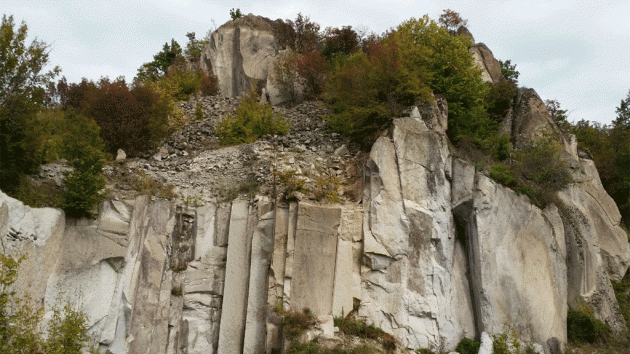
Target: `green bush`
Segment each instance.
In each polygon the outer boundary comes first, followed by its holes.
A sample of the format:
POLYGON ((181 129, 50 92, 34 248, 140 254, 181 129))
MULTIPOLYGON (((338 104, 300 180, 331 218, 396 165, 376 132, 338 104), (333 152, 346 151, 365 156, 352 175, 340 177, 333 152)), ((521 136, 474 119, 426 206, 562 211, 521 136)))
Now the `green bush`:
POLYGON ((458 344, 455 350, 457 353, 462 354, 477 354, 479 350, 480 346, 480 343, 474 340, 467 338, 463 338, 458 344))
POLYGON ((247 96, 242 99, 240 107, 237 110, 235 115, 229 115, 218 124, 217 129, 217 135, 220 139, 221 144, 226 145, 234 145, 253 142, 260 136, 270 134, 277 134, 284 135, 290 128, 282 115, 275 116, 272 109, 271 105, 265 104, 258 104, 255 91, 251 91, 247 96))
POLYGON ((88 346, 87 323, 87 316, 70 305, 66 305, 61 309, 53 309, 53 315, 48 327, 48 339, 43 339, 38 332, 38 324, 41 318, 42 312, 34 309, 29 306, 30 299, 18 297, 15 292, 9 290, 16 281, 18 268, 24 257, 17 260, 0 254, 0 353, 7 354, 40 353, 55 354, 78 354, 87 349, 92 353, 98 353, 96 349, 88 346))
POLYGON ((514 186, 516 181, 515 179, 513 170, 508 165, 502 164, 495 164, 490 167, 489 173, 491 178, 504 185, 509 187, 514 186))
POLYGON ((202 104, 198 103, 197 102, 194 114, 196 120, 203 120, 204 116, 202 104))
POLYGON ((297 170, 288 170, 284 172, 275 171, 274 175, 277 179, 282 189, 281 193, 284 200, 289 201, 297 201, 297 193, 306 193, 307 191, 304 186, 307 180, 296 176, 297 170))
POLYGON ((610 336, 611 331, 609 327, 600 320, 595 318, 593 314, 586 307, 582 306, 582 308, 578 310, 568 309, 567 320, 567 335, 569 340, 578 343, 582 343, 586 342, 590 343, 594 343, 598 341, 605 342, 610 336))

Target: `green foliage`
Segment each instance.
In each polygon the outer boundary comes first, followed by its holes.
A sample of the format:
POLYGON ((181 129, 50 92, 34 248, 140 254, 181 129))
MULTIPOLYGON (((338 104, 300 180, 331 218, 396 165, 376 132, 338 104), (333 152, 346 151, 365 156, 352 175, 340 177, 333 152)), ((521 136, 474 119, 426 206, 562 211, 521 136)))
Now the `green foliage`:
POLYGON ((233 145, 253 142, 260 136, 270 134, 285 134, 288 130, 288 125, 284 118, 280 115, 274 115, 271 105, 257 103, 256 95, 254 90, 241 100, 241 104, 237 110, 235 115, 229 115, 217 125, 217 135, 220 139, 221 144, 226 145, 233 145))
POLYGON ((544 102, 549 114, 552 119, 561 129, 565 131, 569 130, 570 126, 571 126, 568 120, 567 110, 560 109, 560 103, 556 100, 545 100, 544 102))
POLYGON ((201 40, 197 40, 195 32, 190 32, 186 34, 189 40, 184 51, 185 56, 190 62, 195 63, 199 62, 200 58, 201 58, 201 54, 204 48, 209 42, 208 38, 201 40))
POLYGON ((520 344, 516 333, 513 328, 508 327, 508 329, 503 333, 493 336, 493 354, 510 354, 519 352, 520 344))
POLYGON ((505 61, 499 60, 499 63, 501 67, 501 71, 503 76, 509 81, 516 85, 518 84, 518 78, 520 74, 516 69, 516 64, 512 65, 511 64, 511 60, 507 60, 505 61))
POLYGON ((613 121, 613 126, 623 129, 628 130, 630 129, 630 90, 629 90, 626 98, 621 101, 620 106, 616 108, 617 118, 613 121))
POLYGON ((431 350, 426 348, 422 348, 415 351, 419 354, 437 354, 435 353, 431 350))
POLYGON ((55 308, 48 329, 48 337, 45 341, 38 333, 37 327, 41 316, 41 311, 36 311, 29 306, 29 299, 17 297, 15 292, 8 290, 17 279, 19 265, 25 258, 16 259, 0 254, 0 351, 4 354, 41 353, 54 354, 79 354, 83 348, 95 353, 97 349, 88 347, 87 342, 89 338, 87 334, 87 315, 67 305, 61 310, 55 308))
POLYGON ((171 290, 171 294, 172 296, 181 297, 183 293, 182 286, 180 285, 178 286, 173 286, 171 290))
MULTIPOLYGON (((571 132, 577 136, 579 147, 590 153, 597 168, 603 185, 607 192, 616 202, 622 215, 622 223, 630 228, 630 125, 624 124, 624 115, 620 114, 611 126, 603 126, 596 122, 591 122, 583 120, 579 121, 571 128, 571 132)), ((623 103, 618 110, 624 108, 623 103)))
POLYGON ((282 96, 287 99, 288 104, 291 106, 297 103, 298 101, 300 89, 302 82, 297 70, 297 61, 299 57, 298 53, 292 51, 288 51, 278 59, 274 65, 274 74, 271 78, 271 80, 275 86, 277 86, 282 96))
POLYGON ((463 338, 458 344, 455 350, 457 353, 462 354, 477 354, 479 350, 480 346, 480 342, 467 338, 463 338))
POLYGON ((35 182, 29 177, 25 176, 15 191, 14 197, 22 202, 26 205, 37 208, 46 207, 62 208, 63 204, 63 189, 58 187, 54 181, 48 181, 35 182))
POLYGON ((176 198, 176 195, 173 191, 174 187, 169 184, 164 184, 152 178, 142 171, 138 171, 134 173, 128 173, 123 176, 125 182, 129 185, 131 189, 135 190, 142 195, 148 195, 170 200, 176 198))
POLYGON ((491 166, 489 172, 491 178, 504 185, 510 187, 514 186, 516 181, 515 179, 513 170, 511 169, 509 165, 499 163, 491 166))
POLYGON ((572 181, 568 171, 568 163, 562 154, 563 149, 559 142, 552 137, 545 137, 535 141, 531 145, 520 152, 518 158, 522 173, 525 179, 529 180, 540 186, 549 187, 556 191, 560 190, 565 187, 572 181))
POLYGON ((89 338, 87 334, 87 316, 83 313, 75 309, 69 304, 62 309, 54 309, 52 318, 49 324, 48 334, 48 338, 45 346, 48 354, 81 354, 89 338))
POLYGON ((326 118, 333 130, 351 137, 366 146, 372 143, 380 131, 390 124, 391 120, 400 115, 403 109, 411 105, 418 99, 425 100, 430 100, 430 90, 426 83, 429 75, 425 66, 409 63, 409 53, 405 53, 401 40, 397 36, 392 36, 379 43, 371 46, 369 56, 362 52, 355 53, 342 60, 337 61, 326 86, 326 97, 331 106, 332 114, 326 118))
POLYGON ((136 85, 129 89, 123 77, 111 82, 108 78, 101 78, 98 83, 90 82, 85 79, 79 84, 64 84, 61 80, 59 94, 62 107, 67 111, 74 111, 94 120, 100 128, 100 135, 105 144, 104 150, 113 155, 121 147, 128 156, 135 156, 141 152, 156 147, 166 136, 169 130, 169 118, 174 112, 173 102, 165 95, 156 90, 150 85, 136 85))
POLYGON ((424 67, 429 73, 428 85, 435 94, 443 94, 448 102, 449 114, 449 125, 448 134, 452 141, 457 141, 460 137, 465 135, 471 137, 473 141, 482 141, 488 137, 495 135, 499 125, 488 117, 486 109, 486 100, 489 89, 481 77, 481 69, 474 64, 472 56, 468 51, 471 40, 464 36, 451 36, 447 30, 439 26, 426 15, 422 18, 407 20, 397 27, 396 36, 402 39, 404 56, 407 67, 424 67))
POLYGON ((194 114, 196 120, 203 120, 204 116, 202 104, 198 103, 197 102, 194 114))
POLYGON ((555 193, 564 188, 572 181, 569 171, 568 161, 564 158, 562 146, 551 135, 535 141, 529 146, 515 153, 513 160, 492 165, 489 170, 490 177, 502 184, 514 189, 520 193, 528 195, 533 203, 541 207, 555 202, 555 193))
POLYGON ((182 55, 182 50, 180 45, 172 38, 171 44, 165 43, 162 50, 153 57, 153 61, 143 64, 138 70, 137 77, 140 81, 155 80, 166 75, 168 68, 174 63, 176 59, 182 55))
POLYGON ((324 48, 321 54, 330 60, 336 55, 348 55, 357 51, 359 47, 358 36, 351 26, 343 26, 340 28, 335 28, 329 27, 325 29, 323 37, 324 43, 324 48))
POLYGON ((94 217, 92 211, 99 202, 103 200, 103 195, 99 193, 104 187, 106 183, 102 171, 107 157, 102 151, 104 144, 99 135, 99 128, 95 122, 82 116, 70 113, 66 118, 66 130, 63 136, 64 157, 68 159, 69 163, 73 170, 65 176, 66 191, 64 195, 63 208, 67 215, 73 217, 94 217))
POLYGON ((600 320, 594 317, 591 310, 585 306, 580 306, 580 310, 576 310, 569 308, 567 316, 567 335, 569 340, 578 343, 582 343, 586 342, 590 343, 594 343, 598 341, 603 342, 607 341, 610 337, 611 329, 600 320))
POLYGON ((489 116, 494 122, 500 123, 507 114, 510 108, 513 107, 517 92, 517 86, 513 83, 507 80, 503 80, 496 84, 487 83, 489 90, 489 94, 486 101, 487 103, 487 108, 489 116))
POLYGON ((36 126, 35 116, 39 109, 38 105, 43 103, 43 89, 61 70, 57 67, 47 73, 42 71, 48 62, 48 47, 45 43, 35 40, 29 45, 25 44, 28 30, 26 23, 16 27, 12 16, 3 15, 0 27, 0 179, 3 191, 10 193, 14 192, 25 174, 30 174, 37 171, 41 162, 40 145, 41 141, 36 135, 36 126))
POLYGON ((230 11, 230 16, 232 20, 233 21, 242 17, 244 15, 240 12, 242 11, 238 8, 236 9, 232 8, 230 11))

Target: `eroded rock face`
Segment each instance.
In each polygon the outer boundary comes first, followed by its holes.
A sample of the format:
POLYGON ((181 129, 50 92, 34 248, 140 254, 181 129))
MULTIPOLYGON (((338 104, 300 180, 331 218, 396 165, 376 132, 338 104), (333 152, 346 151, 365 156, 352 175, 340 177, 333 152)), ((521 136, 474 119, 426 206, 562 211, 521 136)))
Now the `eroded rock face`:
POLYGON ((561 341, 566 342, 567 283, 565 258, 566 252, 563 224, 556 208, 552 206, 542 210, 531 204, 528 199, 498 184, 485 176, 478 173, 471 203, 462 205, 458 211, 464 227, 472 274, 472 289, 475 302, 478 330, 494 334, 505 332, 507 323, 517 332, 521 340, 545 343, 549 337, 558 337, 561 341))
POLYGON ((568 302, 574 308, 578 308, 579 303, 584 302, 594 308, 596 315, 610 326, 616 334, 621 335, 625 329, 625 322, 620 312, 610 280, 620 280, 626 273, 630 259, 630 249, 625 231, 620 227, 621 216, 613 200, 604 190, 592 160, 580 159, 580 169, 574 172, 573 178, 581 182, 570 186, 557 194, 562 204, 560 209, 566 231, 567 243, 568 291, 568 302))
POLYGON ((276 60, 276 56, 280 48, 273 32, 272 21, 266 18, 250 14, 234 21, 230 21, 220 27, 212 34, 210 42, 204 50, 201 56, 202 68, 208 72, 212 72, 217 76, 221 95, 229 97, 236 97, 254 87, 259 89, 265 87, 270 96, 271 103, 276 104, 282 101, 269 79, 269 75, 272 70, 276 60))
POLYGON ((471 53, 475 62, 482 70, 482 79, 487 82, 497 84, 505 79, 502 74, 500 65, 493 55, 490 49, 483 43, 478 43, 469 48, 469 53, 471 53))
MULTIPOLYGON (((359 313, 386 331, 393 333, 407 347, 454 348, 461 338, 477 336, 474 323, 473 306, 466 274, 468 266, 464 247, 455 236, 455 225, 451 209, 451 185, 447 178, 451 173, 451 160, 445 133, 429 129, 420 117, 395 120, 392 138, 382 137, 375 143, 368 162, 366 174, 369 179, 365 193, 364 252, 364 265, 362 269, 362 281, 363 297, 359 313)), ((436 121, 437 117, 421 117, 436 121)))

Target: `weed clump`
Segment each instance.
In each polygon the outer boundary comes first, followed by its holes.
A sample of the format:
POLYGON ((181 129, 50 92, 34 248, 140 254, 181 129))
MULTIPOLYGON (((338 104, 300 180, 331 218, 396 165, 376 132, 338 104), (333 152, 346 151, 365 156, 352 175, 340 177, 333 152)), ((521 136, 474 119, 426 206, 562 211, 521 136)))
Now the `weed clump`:
POLYGON ((284 333, 288 337, 292 339, 296 339, 301 335, 308 329, 317 324, 317 320, 313 313, 309 309, 305 308, 300 312, 285 312, 283 316, 284 333))
POLYGON ((381 329, 371 324, 369 326, 364 319, 354 319, 346 317, 347 318, 334 318, 334 325, 347 335, 351 335, 366 339, 378 340, 386 350, 394 350, 397 344, 395 338, 381 329))

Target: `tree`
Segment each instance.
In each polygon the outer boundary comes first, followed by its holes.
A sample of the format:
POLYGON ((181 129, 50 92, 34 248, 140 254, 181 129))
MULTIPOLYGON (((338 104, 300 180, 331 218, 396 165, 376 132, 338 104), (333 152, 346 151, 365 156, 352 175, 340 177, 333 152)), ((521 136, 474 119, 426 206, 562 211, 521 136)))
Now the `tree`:
POLYGON ((617 118, 613 121, 613 125, 622 129, 626 130, 630 130, 630 89, 627 96, 627 98, 621 101, 620 106, 616 108, 617 118))
POLYGON ((47 72, 42 72, 48 61, 49 50, 47 45, 43 42, 35 40, 29 45, 25 44, 28 28, 24 22, 17 29, 12 16, 3 15, 2 22, 0 26, 0 180, 3 186, 3 190, 10 193, 18 186, 24 174, 37 172, 41 159, 39 147, 40 140, 35 136, 30 128, 43 100, 44 89, 61 70, 57 67, 47 72))
POLYGON ((439 17, 438 22, 441 26, 445 28, 450 34, 455 34, 460 27, 465 27, 467 24, 467 20, 461 18, 459 13, 449 9, 445 9, 447 10, 443 10, 443 14, 439 17))
POLYGON ((421 18, 407 20, 397 27, 395 35, 399 37, 402 44, 403 57, 408 68, 424 67, 428 71, 429 77, 424 80, 435 94, 443 94, 448 102, 449 127, 447 132, 450 138, 455 142, 462 136, 467 135, 479 144, 483 144, 484 140, 494 136, 498 125, 488 117, 486 104, 489 88, 483 81, 481 77, 481 70, 474 62, 472 56, 468 51, 470 44, 470 39, 464 36, 451 36, 445 28, 439 26, 425 15, 421 18))
POLYGON ((278 88, 282 96, 287 99, 289 105, 293 105, 297 103, 300 95, 300 86, 302 86, 302 81, 298 75, 297 66, 297 59, 299 58, 299 54, 288 49, 274 64, 274 70, 271 79, 272 83, 278 88))
POLYGON ((560 103, 556 100, 552 100, 546 99, 544 102, 549 114, 552 119, 562 130, 567 131, 571 126, 567 119, 568 118, 567 111, 560 108, 560 103))
POLYGON ((519 84, 518 83, 518 78, 520 74, 516 69, 516 64, 512 65, 511 64, 511 60, 506 60, 505 62, 500 60, 499 59, 499 63, 501 67, 501 71, 503 76, 508 80, 512 82, 515 85, 519 84))
POLYGON ((201 57, 201 54, 204 48, 209 42, 207 39, 197 40, 195 32, 190 32, 185 35, 188 37, 189 41, 186 46, 184 53, 187 60, 193 63, 198 63, 201 57))
POLYGON ((339 53, 346 55, 348 55, 359 49, 359 37, 355 31, 353 30, 351 26, 344 26, 341 28, 334 28, 328 27, 324 32, 324 48, 321 54, 330 60, 333 55, 339 53))
POLYGON ((233 21, 242 17, 244 15, 240 12, 242 11, 238 8, 236 9, 232 8, 230 11, 230 15, 232 20, 233 21))
POLYGON ((293 29, 295 34, 292 43, 290 43, 290 47, 299 53, 303 53, 318 49, 319 43, 319 32, 320 26, 316 23, 312 22, 308 16, 304 16, 299 12, 295 21, 287 20, 287 22, 293 29))
POLYGON ((140 81, 155 80, 166 75, 169 67, 174 63, 177 58, 182 56, 182 50, 179 44, 172 38, 171 44, 165 43, 163 47, 163 50, 156 54, 153 61, 143 64, 138 70, 137 77, 140 81))
POLYGON ((66 192, 64 194, 63 208, 67 215, 73 217, 94 217, 92 211, 104 197, 99 193, 106 185, 102 172, 106 159, 103 152, 104 144, 99 135, 99 127, 94 121, 71 112, 66 115, 66 128, 63 137, 64 157, 68 159, 73 170, 65 175, 66 192))

